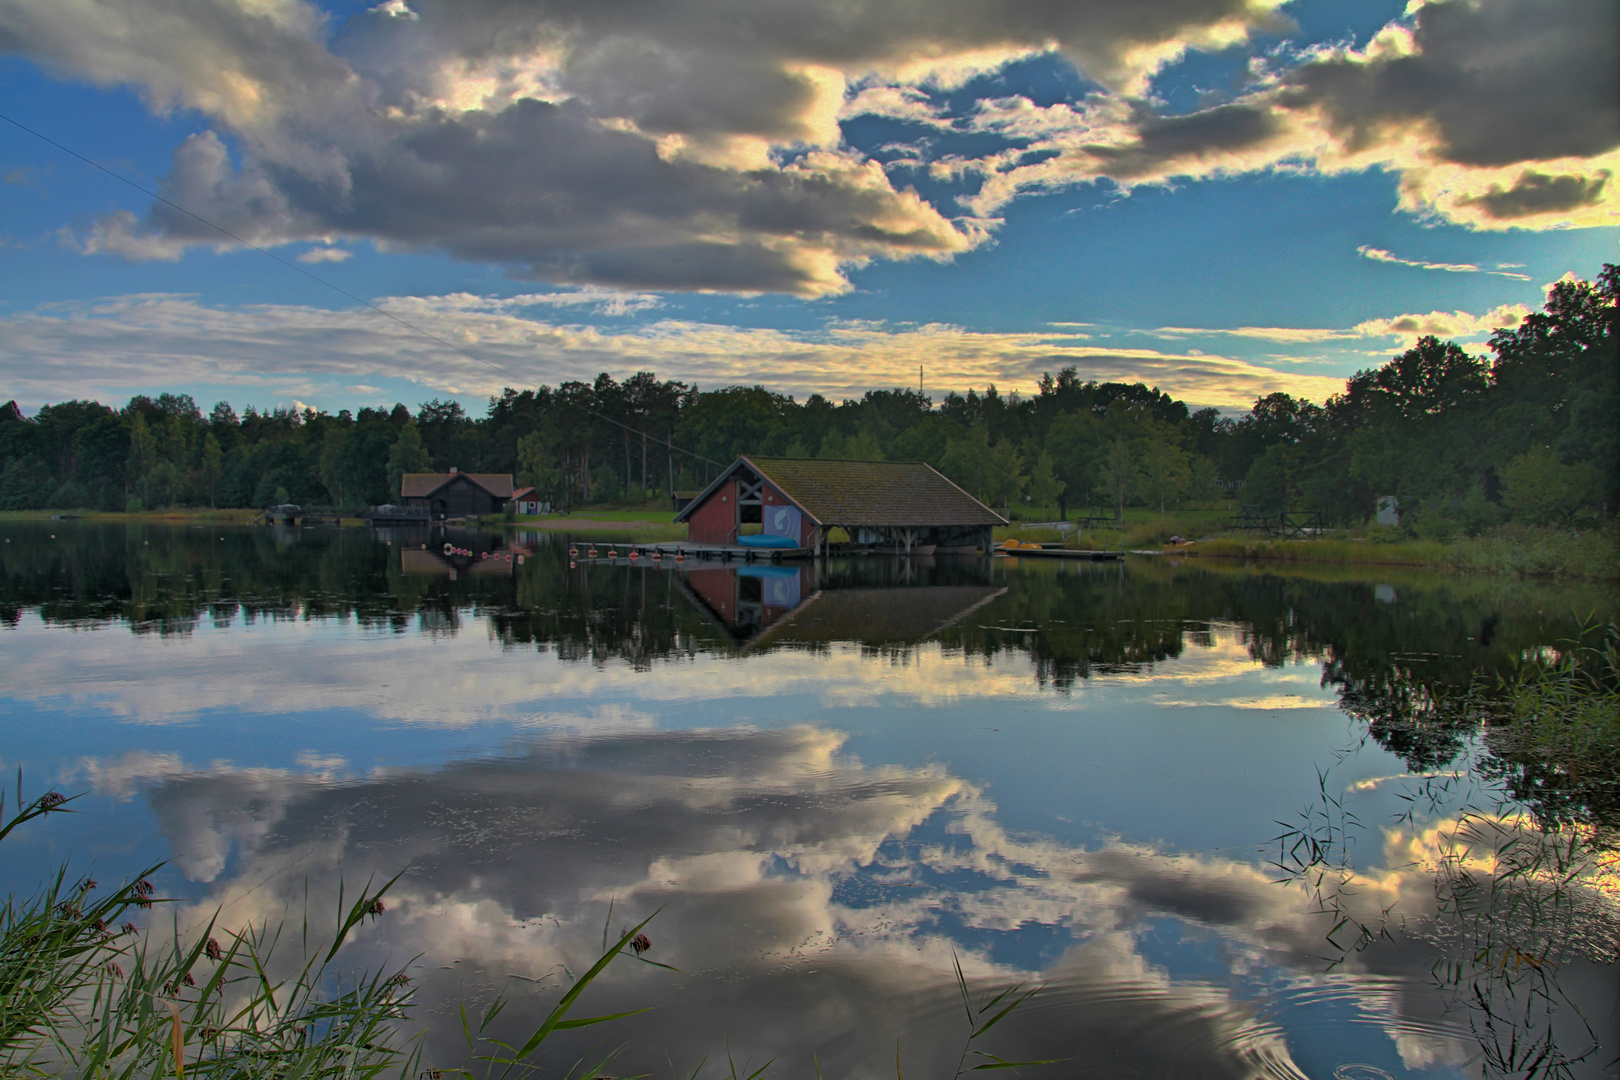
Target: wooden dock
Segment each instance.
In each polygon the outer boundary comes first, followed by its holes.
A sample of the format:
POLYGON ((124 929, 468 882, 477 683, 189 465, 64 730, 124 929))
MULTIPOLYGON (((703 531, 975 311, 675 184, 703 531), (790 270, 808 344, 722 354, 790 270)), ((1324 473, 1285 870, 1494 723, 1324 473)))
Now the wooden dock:
POLYGON ((777 562, 787 559, 805 559, 815 554, 812 548, 753 548, 736 545, 697 543, 685 541, 667 541, 652 543, 624 542, 613 543, 576 541, 569 545, 570 560, 577 561, 612 562, 618 564, 668 564, 698 562, 777 562))
POLYGON ((996 554, 1011 557, 1027 557, 1098 561, 1114 561, 1122 559, 1125 551, 1103 551, 1041 547, 1043 548, 996 549, 996 554))

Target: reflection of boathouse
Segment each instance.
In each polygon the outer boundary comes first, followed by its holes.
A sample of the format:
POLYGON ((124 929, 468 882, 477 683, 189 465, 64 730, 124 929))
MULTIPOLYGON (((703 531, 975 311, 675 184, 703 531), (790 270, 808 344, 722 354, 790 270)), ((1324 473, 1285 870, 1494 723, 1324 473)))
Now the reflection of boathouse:
POLYGON ((993 545, 992 528, 1006 521, 927 464, 741 457, 677 514, 675 521, 688 523, 691 543, 736 544, 746 525, 757 525, 759 533, 782 538, 798 548, 822 549, 832 528, 842 528, 856 544, 879 544, 902 552, 989 551, 993 545))
POLYGON ((453 581, 465 576, 494 577, 511 577, 533 548, 521 542, 508 545, 502 536, 463 529, 401 529, 389 531, 388 543, 398 542, 400 547, 401 571, 407 575, 447 577, 453 581))
POLYGON ((736 644, 747 648, 782 645, 814 645, 849 641, 873 648, 911 646, 930 637, 1007 591, 991 583, 830 588, 813 565, 793 566, 760 564, 697 569, 678 575, 683 592, 736 644))

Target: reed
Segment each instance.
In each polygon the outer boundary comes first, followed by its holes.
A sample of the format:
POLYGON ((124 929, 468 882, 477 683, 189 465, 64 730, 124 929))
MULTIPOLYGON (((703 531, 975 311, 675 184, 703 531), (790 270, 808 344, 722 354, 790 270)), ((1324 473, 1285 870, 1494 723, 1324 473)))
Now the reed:
POLYGON ((1528 659, 1511 678, 1476 683, 1465 702, 1483 733, 1468 767, 1424 779, 1410 795, 1401 822, 1446 819, 1425 869, 1433 874, 1435 914, 1410 923, 1406 912, 1370 905, 1353 849, 1365 827, 1329 788, 1326 770, 1320 774, 1318 796, 1276 837, 1279 878, 1303 889, 1317 911, 1332 922, 1324 937, 1339 962, 1379 939, 1412 930, 1452 945, 1442 950, 1432 972, 1441 988, 1449 990, 1475 1032, 1485 1075, 1571 1077, 1599 1052, 1603 1040, 1558 982, 1561 968, 1576 956, 1611 965, 1620 959, 1620 928, 1613 895, 1620 855, 1620 625, 1585 627, 1582 637, 1549 657, 1528 659))
MULTIPOLYGON (((111 889, 61 871, 31 897, 8 896, 0 910, 0 1077, 79 1077, 109 1080, 212 1078, 219 1080, 441 1080, 448 1076, 505 1080, 540 1073, 539 1056, 555 1034, 627 1018, 646 1009, 583 1017, 570 1015, 584 992, 620 956, 674 971, 641 955, 648 945, 642 933, 657 911, 613 940, 605 924, 602 954, 522 1039, 509 1041, 491 1033, 510 1001, 499 995, 475 1015, 460 1007, 465 1056, 454 1066, 426 1063, 421 1038, 408 1027, 414 988, 404 968, 352 973, 338 962, 353 931, 367 920, 386 917, 385 897, 400 875, 377 886, 370 882, 349 900, 340 882, 334 933, 313 945, 307 912, 292 964, 278 956, 291 946, 286 923, 226 931, 213 919, 197 933, 184 934, 176 922, 165 936, 117 920, 171 901, 154 896, 153 868, 111 889)), ((978 1048, 981 1039, 1040 990, 1012 986, 976 1001, 958 961, 954 969, 968 1024, 956 1073, 1054 1063, 1050 1061, 1008 1061, 978 1048)), ((7 819, 5 794, 0 791, 0 841, 35 818, 72 811, 72 798, 52 792, 25 802, 19 772, 14 810, 7 819)), ((600 1077, 618 1051, 576 1061, 560 1080, 600 1077)), ((729 1080, 761 1080, 776 1059, 741 1075, 728 1050, 729 1080)), ((896 1074, 905 1080, 897 1047, 896 1074)))
MULTIPOLYGON (((536 1071, 534 1060, 553 1034, 631 1015, 573 1017, 571 1011, 590 984, 635 941, 646 920, 619 937, 520 1043, 493 1040, 487 1030, 507 1004, 499 997, 473 1019, 463 1011, 467 1058, 455 1069, 423 1069, 420 1037, 407 1035, 405 1024, 414 990, 404 968, 352 973, 337 962, 347 941, 361 922, 385 916, 385 896, 399 876, 376 887, 370 882, 349 900, 340 884, 334 933, 312 947, 307 913, 299 937, 300 955, 289 965, 277 957, 289 947, 281 924, 226 932, 211 920, 198 934, 184 935, 177 924, 164 938, 119 919, 169 901, 153 896, 152 869, 111 889, 62 871, 30 897, 8 895, 0 912, 0 1076, 74 1076, 110 1080, 191 1076, 237 1080, 363 1080, 386 1075, 414 1079, 421 1075, 509 1076, 536 1071)), ((0 841, 36 817, 71 812, 72 799, 53 792, 25 802, 20 773, 11 817, 0 792, 0 841)))

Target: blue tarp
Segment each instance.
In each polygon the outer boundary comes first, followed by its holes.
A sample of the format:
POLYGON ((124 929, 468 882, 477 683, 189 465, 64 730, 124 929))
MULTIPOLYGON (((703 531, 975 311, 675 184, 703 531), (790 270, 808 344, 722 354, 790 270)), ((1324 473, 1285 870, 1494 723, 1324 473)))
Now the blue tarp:
POLYGON ((739 545, 751 548, 778 549, 790 549, 799 547, 799 543, 796 537, 792 536, 758 534, 760 535, 746 535, 738 537, 739 545))

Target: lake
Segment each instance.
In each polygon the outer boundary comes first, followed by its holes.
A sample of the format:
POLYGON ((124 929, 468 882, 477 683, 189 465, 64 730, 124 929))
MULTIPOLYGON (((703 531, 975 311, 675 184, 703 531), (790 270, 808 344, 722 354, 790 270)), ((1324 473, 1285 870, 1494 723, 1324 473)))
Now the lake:
POLYGON ((619 959, 584 995, 585 1013, 653 1010, 571 1035, 548 1060, 559 1075, 591 1045, 622 1046, 613 1075, 746 1073, 875 1077, 952 1075, 968 1034, 956 964, 975 1004, 1015 984, 1042 989, 970 1047, 1013 1060, 1059 1059, 1020 1076, 1373 1078, 1521 1073, 1611 1076, 1616 1053, 1615 880, 1578 896, 1557 965, 1476 963, 1492 924, 1463 901, 1454 871, 1459 818, 1514 823, 1520 800, 1540 798, 1524 772, 1502 771, 1458 700, 1476 673, 1504 674, 1618 610, 1612 590, 1374 568, 1269 569, 1200 559, 1132 558, 1114 564, 1007 558, 871 558, 782 565, 602 563, 556 535, 0 521, 0 763, 33 795, 54 786, 81 812, 28 825, 0 847, 6 887, 25 892, 65 860, 108 881, 161 861, 157 923, 231 928, 329 918, 338 893, 401 873, 382 915, 356 932, 353 964, 409 963, 430 1066, 455 1067, 464 1053, 459 1010, 511 998, 495 1029, 517 1034, 594 962, 604 942, 650 916, 648 957, 679 971, 619 959))

